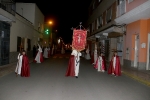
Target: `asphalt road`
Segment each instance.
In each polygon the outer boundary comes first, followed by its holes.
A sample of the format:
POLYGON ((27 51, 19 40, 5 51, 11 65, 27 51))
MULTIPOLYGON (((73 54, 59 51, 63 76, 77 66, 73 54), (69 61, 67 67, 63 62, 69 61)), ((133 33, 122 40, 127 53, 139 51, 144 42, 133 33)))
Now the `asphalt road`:
POLYGON ((30 64, 30 70, 31 76, 27 78, 18 76, 16 78, 15 73, 11 73, 7 75, 0 78, 0 100, 150 100, 150 88, 128 77, 123 75, 119 77, 115 77, 107 74, 107 72, 104 73, 98 72, 93 67, 90 63, 91 62, 82 58, 81 60, 79 78, 71 77, 65 77, 66 70, 68 65, 69 58, 65 56, 59 55, 52 58, 47 59, 42 63, 41 64, 33 63, 30 64))

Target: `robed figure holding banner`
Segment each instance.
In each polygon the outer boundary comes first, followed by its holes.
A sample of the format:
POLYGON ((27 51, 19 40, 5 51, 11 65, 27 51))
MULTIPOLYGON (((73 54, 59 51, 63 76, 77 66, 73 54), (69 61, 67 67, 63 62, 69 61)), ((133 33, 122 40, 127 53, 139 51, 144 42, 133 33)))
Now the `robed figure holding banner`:
POLYGON ((73 34, 72 48, 73 50, 70 57, 68 67, 66 72, 66 76, 76 76, 74 77, 78 78, 79 71, 80 61, 81 52, 79 52, 85 49, 86 40, 86 36, 87 32, 88 31, 84 30, 79 29, 81 30, 74 29, 73 34))

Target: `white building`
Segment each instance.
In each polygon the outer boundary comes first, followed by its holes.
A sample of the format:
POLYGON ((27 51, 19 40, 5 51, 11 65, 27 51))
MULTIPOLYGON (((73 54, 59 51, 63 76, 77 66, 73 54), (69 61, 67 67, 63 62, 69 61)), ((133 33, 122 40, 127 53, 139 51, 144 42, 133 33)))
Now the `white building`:
POLYGON ((32 47, 33 45, 34 44, 36 45, 38 40, 39 40, 43 38, 42 34, 44 31, 44 16, 42 12, 40 10, 35 3, 16 3, 16 12, 28 20, 33 24, 34 28, 34 33, 33 37, 34 37, 32 41, 32 47))
POLYGON ((2 1, 0 0, 0 4, 2 5, 0 9, 0 66, 17 61, 17 55, 21 48, 23 48, 26 50, 29 57, 32 56, 32 49, 33 45, 37 45, 38 42, 40 45, 43 37, 44 27, 44 16, 40 10, 35 3, 16 3, 11 0, 4 0, 2 1), (10 5, 7 5, 8 4, 10 5))

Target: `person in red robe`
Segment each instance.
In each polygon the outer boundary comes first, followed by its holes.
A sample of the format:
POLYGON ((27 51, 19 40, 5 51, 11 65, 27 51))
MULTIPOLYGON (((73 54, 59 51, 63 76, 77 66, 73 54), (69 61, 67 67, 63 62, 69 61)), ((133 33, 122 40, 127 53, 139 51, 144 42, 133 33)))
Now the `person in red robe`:
POLYGON ((98 72, 103 72, 107 71, 106 63, 105 59, 105 55, 104 57, 103 53, 99 53, 101 54, 99 55, 96 61, 96 65, 95 63, 94 68, 98 70, 98 72))
POLYGON ((22 55, 23 53, 22 62, 21 75, 21 77, 29 77, 30 75, 30 70, 29 61, 27 56, 25 52, 25 50, 23 50, 22 55))
POLYGON ((69 61, 68 67, 66 73, 65 77, 66 76, 70 76, 74 77, 75 75, 75 56, 73 55, 71 55, 69 61))
POLYGON ((110 62, 110 65, 108 69, 108 74, 111 74, 117 76, 121 76, 121 69, 119 56, 118 56, 116 51, 115 51, 113 56, 110 62))

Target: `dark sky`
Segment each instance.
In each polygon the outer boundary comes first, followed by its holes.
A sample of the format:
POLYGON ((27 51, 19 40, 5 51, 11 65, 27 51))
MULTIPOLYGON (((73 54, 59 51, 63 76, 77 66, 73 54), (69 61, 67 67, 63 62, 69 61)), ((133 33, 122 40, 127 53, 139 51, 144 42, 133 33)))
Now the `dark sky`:
POLYGON ((41 0, 37 0, 36 2, 32 0, 16 0, 16 2, 32 3, 36 3, 37 5, 45 16, 45 21, 52 20, 54 21, 53 29, 57 29, 58 31, 59 36, 63 39, 65 43, 70 43, 72 42, 72 38, 73 30, 72 32, 71 27, 75 27, 74 28, 78 26, 81 21, 83 26, 86 22, 88 17, 88 9, 89 5, 91 2, 91 0, 41 0))

